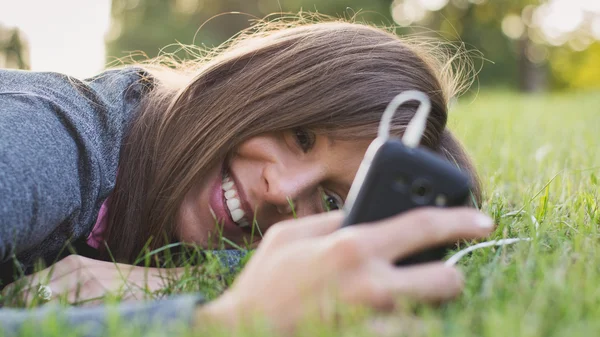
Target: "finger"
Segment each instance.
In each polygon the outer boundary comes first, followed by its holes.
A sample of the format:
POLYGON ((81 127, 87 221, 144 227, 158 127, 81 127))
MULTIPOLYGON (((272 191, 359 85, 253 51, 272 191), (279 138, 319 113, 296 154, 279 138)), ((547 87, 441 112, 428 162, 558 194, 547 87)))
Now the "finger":
POLYGON ((46 303, 52 301, 57 300, 60 294, 54 290, 52 285, 47 283, 42 284, 38 283, 35 284, 31 283, 25 283, 20 280, 8 286, 3 290, 3 296, 10 298, 15 304, 23 306, 29 306, 38 303, 46 303))
POLYGON ((77 255, 70 255, 47 268, 28 276, 23 279, 30 285, 47 284, 71 274, 78 272, 80 269, 92 266, 98 263, 100 261, 77 255))
POLYGON ((67 275, 60 279, 55 280, 48 285, 56 296, 54 299, 60 299, 70 304, 85 305, 92 305, 101 302, 103 298, 108 295, 115 296, 123 300, 135 300, 147 298, 156 290, 162 287, 167 282, 159 269, 139 267, 114 263, 103 262, 95 266, 94 270, 83 268, 75 275, 67 275))
POLYGON ((275 235, 280 235, 284 234, 288 239, 300 239, 316 237, 327 235, 337 230, 341 225, 343 218, 343 213, 340 211, 332 211, 309 216, 298 219, 286 220, 275 225, 270 229, 274 232, 282 232, 275 235))
POLYGON ((47 300, 46 296, 49 296, 48 292, 50 288, 44 289, 40 289, 41 284, 32 284, 21 279, 10 284, 5 287, 2 291, 2 295, 6 301, 8 298, 10 302, 4 303, 6 304, 10 303, 11 306, 30 306, 34 301, 36 299, 45 303, 47 300))
POLYGON ((16 299, 26 305, 31 304, 36 298, 44 301, 45 302, 49 300, 46 294, 49 290, 53 295, 52 298, 57 293, 52 292, 50 286, 44 290, 41 290, 40 286, 47 286, 52 282, 72 273, 72 271, 67 271, 63 264, 61 268, 56 268, 61 266, 57 264, 28 276, 23 277, 8 285, 3 289, 2 294, 16 299))
POLYGON ((79 287, 87 281, 85 270, 85 268, 78 268, 59 276, 51 275, 43 271, 30 276, 26 280, 22 280, 24 285, 21 289, 21 295, 25 302, 29 304, 35 301, 52 302, 57 302, 60 298, 64 298, 64 294, 68 294, 73 289, 81 288, 79 287))
POLYGON ((409 267, 397 268, 390 268, 389 275, 385 278, 389 284, 392 293, 401 297, 407 297, 420 302, 435 303, 440 303, 455 298, 462 292, 464 285, 464 279, 461 272, 457 268, 450 266, 446 266, 439 261, 434 263, 422 264, 409 267))
POLYGON ((66 275, 47 284, 32 287, 26 294, 27 303, 32 303, 37 300, 45 303, 50 302, 63 302, 71 304, 78 304, 85 303, 93 299, 102 298, 108 291, 102 284, 101 280, 96 279, 93 275, 85 272, 79 272, 75 274, 66 275), (40 291, 40 287, 46 288, 44 291, 40 291))
POLYGON ((75 255, 70 255, 53 265, 35 273, 22 278, 9 285, 4 289, 3 293, 10 293, 15 294, 19 293, 19 298, 22 298, 27 303, 31 303, 35 297, 39 297, 39 293, 40 285, 48 285, 67 276, 71 275, 78 274, 85 264, 89 265, 94 263, 94 260, 75 255))
POLYGON ((59 262, 49 267, 19 279, 7 286, 3 291, 18 291, 27 290, 31 288, 36 288, 41 284, 47 284, 66 275, 74 272, 78 267, 73 265, 72 263, 65 263, 59 260, 59 262))
MULTIPOLYGON (((126 283, 134 270, 134 266, 100 261, 75 256, 69 259, 64 259, 53 266, 15 282, 12 291, 17 291, 21 299, 27 304, 40 299, 45 302, 63 299, 69 303, 75 303, 102 296, 109 291, 102 284, 126 283), (40 291, 40 286, 47 287, 51 295, 45 298, 40 291)), ((118 289, 116 285, 110 289, 118 289)))
POLYGON ((427 208, 413 211, 374 224, 357 226, 357 235, 366 252, 390 261, 407 256, 418 251, 428 248, 456 242, 462 239, 472 239, 486 237, 493 230, 493 222, 489 217, 476 210, 467 208, 442 209, 438 208, 427 208))

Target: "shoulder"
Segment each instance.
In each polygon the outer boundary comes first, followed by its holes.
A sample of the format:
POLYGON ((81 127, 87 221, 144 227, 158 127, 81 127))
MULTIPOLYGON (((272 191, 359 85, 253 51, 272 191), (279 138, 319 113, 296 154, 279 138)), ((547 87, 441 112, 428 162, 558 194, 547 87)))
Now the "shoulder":
POLYGON ((137 67, 125 67, 123 68, 107 70, 94 77, 82 81, 72 82, 84 88, 88 87, 95 91, 103 94, 108 97, 109 96, 131 98, 137 98, 153 88, 154 84, 154 79, 144 69, 137 67))
POLYGON ((8 99, 7 96, 22 95, 28 95, 32 97, 43 97, 50 98, 57 97, 75 99, 79 97, 93 94, 107 99, 121 97, 134 94, 141 94, 152 86, 152 81, 148 74, 142 69, 137 67, 124 67, 126 68, 108 70, 88 79, 80 79, 56 72, 40 72, 0 69, 0 99, 8 99))
POLYGON ((124 67, 126 68, 107 70, 89 79, 81 79, 54 72, 39 72, 12 70, 0 70, 0 111, 3 118, 7 118, 10 114, 17 114, 22 117, 24 112, 32 118, 32 114, 38 116, 46 111, 47 115, 75 117, 88 119, 96 117, 102 119, 108 118, 120 121, 119 128, 128 123, 139 105, 143 96, 153 87, 153 80, 143 69, 135 67, 124 67))

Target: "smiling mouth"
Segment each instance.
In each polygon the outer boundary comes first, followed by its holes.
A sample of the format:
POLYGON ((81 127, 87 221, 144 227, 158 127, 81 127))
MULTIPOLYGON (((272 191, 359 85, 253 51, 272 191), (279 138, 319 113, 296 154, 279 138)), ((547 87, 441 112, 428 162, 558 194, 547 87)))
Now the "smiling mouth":
POLYGON ((236 186, 234 181, 228 172, 224 172, 223 175, 221 187, 223 191, 224 197, 224 202, 226 206, 226 211, 236 225, 241 228, 245 228, 249 227, 251 223, 247 217, 246 212, 242 208, 242 203, 238 191, 238 187, 236 186))

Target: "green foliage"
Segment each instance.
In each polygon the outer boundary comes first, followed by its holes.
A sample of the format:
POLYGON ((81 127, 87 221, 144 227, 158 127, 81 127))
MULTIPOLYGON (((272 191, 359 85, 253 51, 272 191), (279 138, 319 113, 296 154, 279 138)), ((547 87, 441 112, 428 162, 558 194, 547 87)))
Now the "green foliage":
POLYGON ((470 4, 466 7, 458 7, 451 4, 432 15, 427 28, 439 33, 446 39, 453 41, 461 41, 472 48, 476 48, 482 53, 485 60, 482 71, 479 76, 480 83, 489 86, 519 88, 518 44, 508 38, 502 33, 501 26, 502 17, 509 13, 520 13, 521 9, 530 1, 486 1, 478 5, 470 4))
POLYGON ((16 28, 8 28, 0 24, 0 68, 30 69, 29 50, 26 39, 22 32, 16 28))
MULTIPOLYGON (((242 29, 249 27, 251 23, 273 13, 296 13, 302 9, 347 18, 353 17, 359 8, 366 13, 360 15, 366 20, 389 25, 393 22, 389 17, 389 3, 385 0, 364 1, 360 0, 339 0, 318 2, 302 0, 275 1, 253 0, 244 1, 200 0, 173 0, 167 1, 145 0, 113 0, 112 7, 113 25, 107 39, 109 60, 128 56, 131 52, 140 51, 149 57, 157 56, 161 52, 177 52, 178 46, 169 47, 164 50, 162 48, 176 43, 215 46, 225 41, 242 29)), ((187 57, 182 53, 177 53, 178 56, 187 57)))
MULTIPOLYGON (((399 1, 383 0, 286 0, 275 1, 263 0, 229 1, 217 0, 113 0, 112 12, 113 24, 107 37, 108 63, 133 55, 133 60, 141 60, 169 52, 183 59, 194 56, 182 52, 178 43, 213 47, 225 41, 255 21, 273 13, 296 13, 302 10, 373 23, 389 27, 395 25, 391 13, 391 5, 399 1)), ((549 47, 532 43, 529 39, 511 40, 501 31, 502 19, 509 14, 520 15, 525 7, 540 5, 539 0, 485 0, 479 1, 453 0, 441 10, 428 13, 422 21, 405 28, 398 28, 399 34, 437 35, 457 43, 464 43, 471 49, 477 49, 483 53, 483 59, 475 60, 483 66, 478 78, 478 83, 483 86, 520 88, 524 90, 540 90, 546 88, 565 89, 600 87, 600 68, 596 66, 600 57, 598 42, 583 52, 576 52, 568 47, 549 47), (531 48, 542 57, 539 64, 528 61, 528 52, 531 48)))
POLYGON ((550 66, 553 74, 554 86, 558 88, 580 89, 600 87, 600 51, 600 43, 596 42, 585 50, 580 52, 571 51, 565 48, 553 50, 550 56, 550 66))

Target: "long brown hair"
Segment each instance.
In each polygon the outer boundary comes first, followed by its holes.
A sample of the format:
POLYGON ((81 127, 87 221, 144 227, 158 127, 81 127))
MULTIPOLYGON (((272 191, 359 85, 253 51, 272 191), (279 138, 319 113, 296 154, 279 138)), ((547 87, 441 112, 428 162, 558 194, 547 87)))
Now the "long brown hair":
MULTIPOLYGON (((459 80, 449 57, 441 57, 435 44, 400 38, 389 31, 367 25, 342 21, 290 23, 284 20, 259 24, 244 32, 214 53, 199 61, 174 68, 155 66, 144 66, 154 78, 155 86, 145 97, 122 146, 116 185, 109 199, 107 241, 109 249, 117 261, 132 262, 151 238, 149 249, 157 248, 174 240, 176 214, 188 189, 210 169, 217 165, 244 140, 263 133, 303 127, 324 131, 335 138, 355 139, 374 138, 382 112, 393 97, 404 90, 419 90, 429 95, 432 107, 422 144, 446 157, 471 174, 475 186, 474 193, 478 203, 480 196, 479 182, 473 167, 462 147, 446 128, 448 103, 465 82, 459 80)), ((400 135, 415 112, 415 105, 407 104, 396 113, 391 134, 400 135)))

